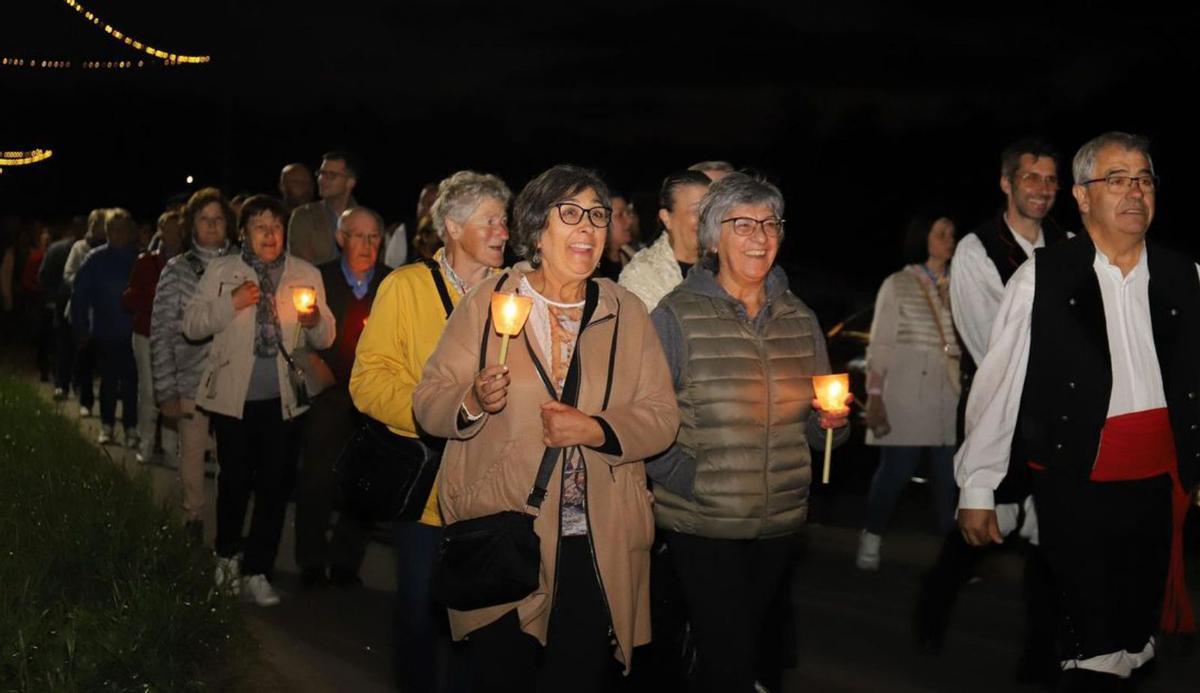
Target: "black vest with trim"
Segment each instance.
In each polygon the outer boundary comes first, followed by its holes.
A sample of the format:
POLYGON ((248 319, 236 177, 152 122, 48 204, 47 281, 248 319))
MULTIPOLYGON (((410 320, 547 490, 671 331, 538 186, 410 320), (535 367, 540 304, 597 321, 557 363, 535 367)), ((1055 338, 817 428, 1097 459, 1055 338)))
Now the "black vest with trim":
MULTIPOLYGON (((1089 236, 1084 233, 1066 242, 1035 252, 1035 291, 1031 319, 1030 353, 1016 432, 1025 457, 1020 463, 1034 461, 1061 478, 1080 483, 1088 481, 1097 456, 1101 431, 1106 420, 1112 385, 1112 367, 1101 288, 1093 266, 1096 250, 1089 236)), ((1200 375, 1196 357, 1200 354, 1200 282, 1195 265, 1187 256, 1148 242, 1145 249, 1150 277, 1148 292, 1153 336, 1178 459, 1180 477, 1185 489, 1195 486, 1200 458, 1200 375)))

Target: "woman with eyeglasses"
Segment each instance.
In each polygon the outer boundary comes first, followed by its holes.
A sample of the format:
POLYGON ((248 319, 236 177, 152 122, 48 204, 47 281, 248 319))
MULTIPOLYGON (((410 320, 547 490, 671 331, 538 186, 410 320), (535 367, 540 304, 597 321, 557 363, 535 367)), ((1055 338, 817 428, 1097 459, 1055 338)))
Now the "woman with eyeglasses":
POLYGON ((696 649, 697 665, 692 686, 699 691, 751 693, 757 681, 771 680, 775 672, 758 670, 759 640, 770 604, 784 584, 792 540, 806 521, 812 471, 810 446, 823 451, 826 428, 837 428, 836 444, 846 437, 847 412, 820 412, 814 399, 812 376, 830 372, 826 346, 815 314, 789 290, 786 273, 774 264, 784 232, 782 195, 773 184, 734 172, 711 185, 700 203, 698 236, 703 257, 680 284, 660 302, 651 317, 664 347, 683 423, 672 449, 646 466, 654 482, 655 519, 679 576, 696 649))
POLYGON ((867 356, 867 444, 880 447, 880 461, 868 494, 864 525, 855 562, 861 571, 879 570, 882 535, 898 500, 922 459, 927 457, 934 496, 938 531, 943 536, 953 529, 958 495, 953 469, 959 389, 960 346, 955 335, 951 311, 949 265, 955 249, 955 224, 945 216, 918 217, 909 222, 905 238, 905 254, 910 264, 885 279, 877 297, 867 356))
POLYGON ((514 602, 449 613, 455 639, 466 638, 470 673, 475 691, 604 691, 617 685, 619 671, 629 672, 635 647, 650 641, 648 581, 653 522, 643 460, 667 448, 674 436, 679 419, 663 354, 640 299, 606 279, 590 279, 602 255, 611 217, 609 192, 593 172, 560 164, 528 183, 515 201, 510 243, 523 262, 483 282, 456 307, 413 395, 414 416, 427 433, 448 439, 437 481, 441 512, 447 525, 504 511, 524 511, 546 448, 560 450, 533 528, 540 541, 540 581, 535 591, 514 602), (530 300, 533 306, 520 334, 509 345, 506 365, 498 365, 500 340, 488 319, 492 293, 513 292, 530 300))

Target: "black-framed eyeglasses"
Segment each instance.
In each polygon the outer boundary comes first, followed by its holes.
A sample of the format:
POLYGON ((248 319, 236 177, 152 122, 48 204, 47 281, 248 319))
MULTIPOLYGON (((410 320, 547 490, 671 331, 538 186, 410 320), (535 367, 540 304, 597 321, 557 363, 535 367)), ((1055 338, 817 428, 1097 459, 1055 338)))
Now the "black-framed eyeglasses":
POLYGON ((1110 192, 1127 192, 1135 183, 1142 192, 1154 192, 1159 184, 1159 177, 1153 174, 1146 174, 1135 176, 1120 174, 1111 174, 1104 177, 1081 181, 1080 185, 1088 185, 1099 182, 1105 182, 1110 192))
POLYGON ((750 236, 757 228, 761 227, 765 235, 771 238, 781 238, 784 233, 785 220, 774 217, 769 217, 761 220, 748 217, 732 217, 721 221, 722 224, 732 223, 735 234, 743 237, 750 236))
POLYGON ((590 208, 585 208, 573 202, 561 202, 555 204, 560 220, 565 224, 571 226, 578 225, 586 215, 592 225, 598 228, 603 228, 609 225, 612 214, 611 208, 603 206, 598 206, 590 208))

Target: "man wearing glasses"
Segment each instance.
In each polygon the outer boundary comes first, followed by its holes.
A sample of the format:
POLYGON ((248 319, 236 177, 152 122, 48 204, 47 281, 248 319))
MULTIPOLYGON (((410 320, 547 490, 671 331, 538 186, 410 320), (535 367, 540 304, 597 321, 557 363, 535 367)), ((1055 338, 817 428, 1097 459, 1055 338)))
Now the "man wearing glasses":
POLYGON ((960 488, 959 526, 967 542, 976 547, 1003 540, 994 506, 997 488, 1009 473, 1015 441, 1019 454, 1011 463, 1030 469, 1042 552, 1048 561, 1059 597, 1057 654, 1062 672, 1060 691, 1122 691, 1123 681, 1155 656, 1157 629, 1173 634, 1194 631, 1194 619, 1184 583, 1181 536, 1189 490, 1196 485, 1200 460, 1200 367, 1193 356, 1200 350, 1200 270, 1189 258, 1144 240, 1154 214, 1158 184, 1145 138, 1113 132, 1092 139, 1073 157, 1074 193, 1086 233, 1039 252, 1010 279, 966 409, 967 437, 956 458, 960 488))
POLYGON ((340 216, 345 210, 358 205, 352 194, 356 186, 360 170, 358 163, 349 153, 342 151, 332 151, 324 155, 317 174, 317 181, 320 200, 296 208, 291 217, 288 227, 288 252, 318 266, 339 257, 339 248, 334 236, 340 216))
MULTIPOLYGON (((1057 243, 1070 237, 1049 216, 1059 188, 1056 151, 1045 142, 1027 137, 1010 144, 1002 153, 999 185, 1007 200, 1003 210, 960 240, 950 267, 951 305, 955 328, 964 347, 961 366, 962 384, 959 406, 959 441, 963 438, 963 416, 976 368, 988 349, 989 337, 1007 285, 1014 273, 1039 248, 1057 243)), ((1037 552, 1036 522, 1027 472, 1017 467, 996 492, 996 507, 1001 534, 1006 537, 1020 526, 1020 535, 1031 542, 1025 548, 1026 640, 1017 675, 1022 682, 1056 678, 1057 668, 1053 653, 1053 616, 1044 605, 1054 603, 1046 565, 1037 552)), ((975 575, 976 566, 984 553, 967 545, 957 530, 947 537, 936 563, 923 580, 918 605, 917 636, 921 646, 934 650, 940 649, 951 611, 960 589, 975 575)))

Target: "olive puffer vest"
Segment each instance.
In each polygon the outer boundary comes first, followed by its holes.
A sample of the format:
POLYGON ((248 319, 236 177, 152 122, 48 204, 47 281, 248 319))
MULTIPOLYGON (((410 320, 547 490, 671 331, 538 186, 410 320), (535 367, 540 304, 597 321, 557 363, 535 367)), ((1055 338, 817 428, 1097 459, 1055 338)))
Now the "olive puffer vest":
POLYGON ((712 296, 677 290, 663 300, 680 322, 687 356, 682 373, 683 386, 677 390, 682 425, 677 442, 697 462, 693 498, 687 499, 656 486, 655 516, 659 528, 711 538, 742 539, 779 537, 797 531, 806 519, 812 471, 806 429, 813 397, 812 376, 817 366, 814 337, 819 329, 815 315, 794 295, 786 291, 768 304, 769 315, 758 334, 728 296, 712 296))

